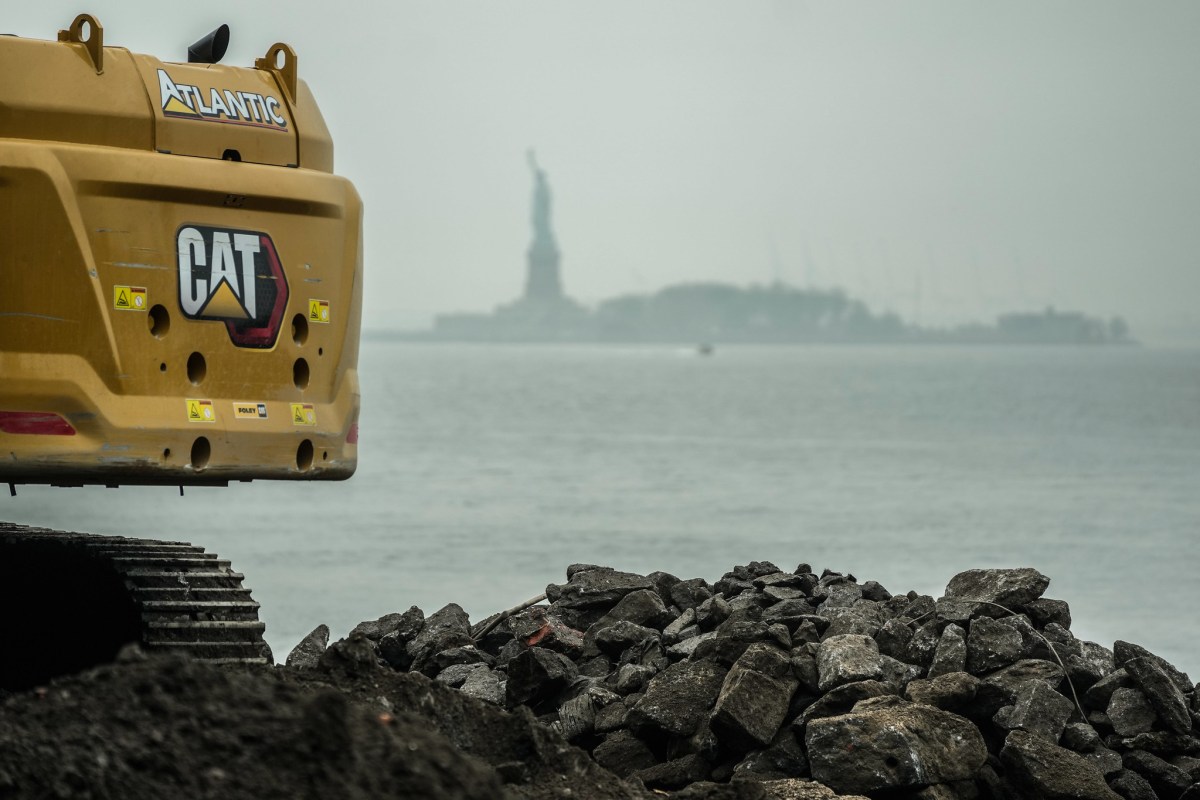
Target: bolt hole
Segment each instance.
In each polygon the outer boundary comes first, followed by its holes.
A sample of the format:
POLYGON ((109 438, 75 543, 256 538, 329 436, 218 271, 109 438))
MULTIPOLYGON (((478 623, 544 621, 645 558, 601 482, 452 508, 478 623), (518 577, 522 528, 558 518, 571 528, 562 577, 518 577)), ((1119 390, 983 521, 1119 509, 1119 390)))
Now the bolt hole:
POLYGON ((296 388, 302 390, 306 389, 310 380, 310 370, 306 360, 302 358, 296 360, 293 370, 293 377, 296 388))
POLYGON ((166 372, 167 370, 167 366, 165 362, 161 363, 160 364, 160 372, 166 372))
POLYGON ((236 162, 241 162, 242 159, 239 151, 235 149, 225 149, 221 158, 224 160, 236 162))
POLYGON ((149 332, 157 338, 161 339, 169 332, 170 326, 170 315, 166 308, 160 304, 157 304, 150 309, 148 316, 149 332))
POLYGON ((323 356, 323 347, 319 347, 318 350, 318 354, 319 356, 323 356))
POLYGON ((206 362, 204 356, 198 352, 193 352, 189 357, 187 363, 187 374, 190 381, 196 385, 200 384, 204 379, 206 375, 206 362))
POLYGON ((211 455, 211 446, 206 437, 201 436, 196 439, 193 444, 191 450, 191 465, 193 469, 198 470, 204 469, 208 465, 211 455))
POLYGON ((302 441, 297 450, 296 461, 297 468, 302 472, 308 471, 313 466, 314 450, 314 446, 310 440, 306 439, 302 441))
POLYGON ((303 345, 307 339, 309 330, 308 323, 304 315, 297 313, 292 320, 292 338, 296 345, 303 345))
POLYGON ((170 448, 165 448, 163 452, 163 458, 165 459, 170 457, 171 453, 171 452, 170 448))
POLYGON ((323 461, 328 460, 328 452, 323 450, 322 455, 322 459, 323 461))

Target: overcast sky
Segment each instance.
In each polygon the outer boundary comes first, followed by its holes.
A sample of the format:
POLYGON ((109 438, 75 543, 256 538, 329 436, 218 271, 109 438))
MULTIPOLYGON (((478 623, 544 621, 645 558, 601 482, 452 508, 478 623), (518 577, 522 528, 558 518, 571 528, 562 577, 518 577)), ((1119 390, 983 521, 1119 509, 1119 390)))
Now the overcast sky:
MULTIPOLYGON (((1128 317, 1135 334, 1155 342, 1200 336, 1200 2, 1026 2, 801 2, 794 0, 539 2, 233 2, 93 2, 88 9, 104 24, 107 44, 185 61, 186 45, 223 21, 233 28, 228 64, 249 64, 278 39, 292 44, 334 135, 338 171, 354 180, 366 204, 367 327, 423 325, 437 311, 489 309, 521 293, 532 186, 524 151, 533 146, 550 179, 566 291, 584 303, 688 280, 840 286, 871 304, 926 323, 958 322, 1046 306, 1128 317)), ((87 3, 43 0, 4 8, 3 31, 50 39, 87 3)))

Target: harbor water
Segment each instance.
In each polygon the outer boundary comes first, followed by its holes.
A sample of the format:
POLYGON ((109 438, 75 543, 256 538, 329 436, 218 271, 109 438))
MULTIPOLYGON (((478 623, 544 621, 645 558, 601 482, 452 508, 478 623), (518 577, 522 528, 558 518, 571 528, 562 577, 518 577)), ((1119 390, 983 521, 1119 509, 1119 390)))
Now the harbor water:
POLYGON ((479 346, 412 344, 366 338, 360 365, 363 394, 359 472, 348 483, 239 483, 226 488, 87 488, 18 487, 18 497, 0 500, 0 520, 59 528, 193 541, 230 559, 254 591, 277 659, 320 622, 342 637, 358 621, 418 605, 428 613, 456 601, 476 619, 538 594, 574 561, 715 580, 736 563, 767 559, 788 570, 803 562, 879 581, 890 590, 939 594, 952 574, 973 567, 1033 566, 1053 578, 1047 595, 1070 601, 1077 635, 1111 646, 1115 638, 1141 643, 1200 678, 1200 350, 979 347, 718 347, 711 356, 672 346, 479 346))

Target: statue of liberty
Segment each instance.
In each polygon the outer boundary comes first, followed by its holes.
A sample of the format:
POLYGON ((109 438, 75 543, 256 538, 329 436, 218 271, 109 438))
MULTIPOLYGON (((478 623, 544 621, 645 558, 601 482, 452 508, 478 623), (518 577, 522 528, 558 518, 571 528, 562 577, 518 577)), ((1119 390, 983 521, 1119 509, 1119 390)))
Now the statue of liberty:
POLYGON ((560 256, 551 225, 551 193, 545 172, 537 163, 534 152, 531 148, 527 153, 527 160, 534 177, 534 184, 531 211, 533 238, 528 251, 528 272, 525 299, 556 300, 563 297, 559 269, 560 256))

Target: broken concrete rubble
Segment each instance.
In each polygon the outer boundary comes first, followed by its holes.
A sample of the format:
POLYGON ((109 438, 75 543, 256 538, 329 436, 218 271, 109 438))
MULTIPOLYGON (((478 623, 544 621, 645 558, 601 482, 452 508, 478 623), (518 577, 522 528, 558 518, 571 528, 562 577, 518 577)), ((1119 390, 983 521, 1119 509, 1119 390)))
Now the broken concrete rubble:
MULTIPOLYGON (((1185 673, 1143 648, 1118 640, 1111 649, 1071 634, 1071 611, 1064 601, 1043 597, 1050 579, 1031 568, 970 570, 951 577, 940 600, 914 593, 894 595, 878 583, 827 570, 817 576, 805 563, 789 573, 766 561, 735 567, 715 582, 658 572, 644 576, 595 565, 571 565, 565 583, 547 587, 547 603, 514 613, 476 642, 462 609, 451 605, 424 619, 417 608, 361 625, 355 648, 372 647, 389 669, 421 672, 465 694, 515 710, 527 708, 606 769, 638 786, 686 797, 837 797, 848 793, 927 800, 1014 800, 1020 798, 1200 797, 1199 694, 1185 673)), ((296 655, 299 664, 313 660, 311 636, 296 655)))

